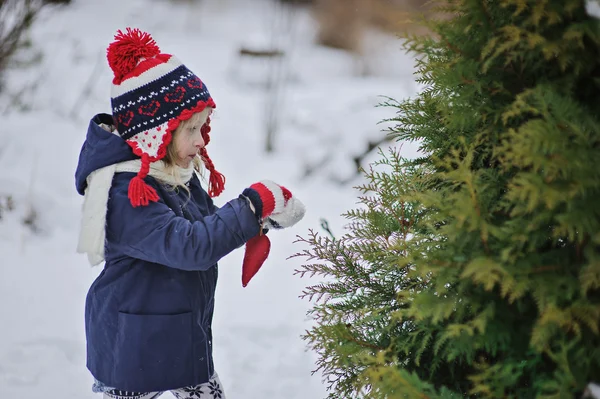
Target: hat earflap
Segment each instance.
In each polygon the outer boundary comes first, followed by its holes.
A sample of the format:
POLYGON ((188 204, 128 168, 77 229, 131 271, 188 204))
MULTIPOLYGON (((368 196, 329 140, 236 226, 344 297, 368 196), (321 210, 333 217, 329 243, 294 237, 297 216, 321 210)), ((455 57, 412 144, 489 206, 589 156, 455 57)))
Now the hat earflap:
POLYGON ((157 202, 159 197, 155 189, 143 180, 149 174, 150 164, 164 158, 167 152, 167 148, 172 139, 172 134, 167 128, 167 123, 147 131, 137 134, 126 141, 136 155, 141 158, 141 168, 137 175, 131 180, 128 190, 128 196, 133 207, 146 206, 151 202, 157 202))

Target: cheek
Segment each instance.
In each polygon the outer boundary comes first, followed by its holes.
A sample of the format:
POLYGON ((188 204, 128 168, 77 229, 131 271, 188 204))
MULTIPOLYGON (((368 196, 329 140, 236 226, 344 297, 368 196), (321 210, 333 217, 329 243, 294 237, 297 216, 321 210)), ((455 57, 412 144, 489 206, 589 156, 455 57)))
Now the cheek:
POLYGON ((186 136, 181 135, 177 137, 176 138, 174 142, 175 150, 175 151, 178 156, 181 157, 181 154, 185 152, 187 147, 187 141, 185 137, 186 136))

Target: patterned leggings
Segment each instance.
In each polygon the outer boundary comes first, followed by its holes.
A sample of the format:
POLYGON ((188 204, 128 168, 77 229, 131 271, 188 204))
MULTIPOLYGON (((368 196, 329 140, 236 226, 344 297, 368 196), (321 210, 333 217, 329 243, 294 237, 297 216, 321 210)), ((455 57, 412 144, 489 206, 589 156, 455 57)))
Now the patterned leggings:
MULTIPOLYGON (((207 382, 193 387, 187 387, 169 391, 178 399, 225 399, 225 397, 222 386, 218 377, 216 375, 207 382)), ((147 393, 124 391, 113 389, 112 390, 105 392, 103 398, 106 399, 155 399, 162 395, 165 392, 151 392, 147 393)))

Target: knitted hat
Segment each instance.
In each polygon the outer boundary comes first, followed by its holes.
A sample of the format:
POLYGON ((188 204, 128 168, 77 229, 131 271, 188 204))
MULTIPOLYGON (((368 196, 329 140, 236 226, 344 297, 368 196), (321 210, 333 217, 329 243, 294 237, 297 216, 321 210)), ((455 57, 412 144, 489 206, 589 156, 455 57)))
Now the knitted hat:
MULTIPOLYGON (((127 28, 124 34, 120 29, 107 49, 108 62, 114 73, 111 95, 112 114, 118 133, 131 147, 134 153, 141 158, 142 169, 130 182, 128 196, 133 206, 148 205, 149 201, 158 201, 159 197, 154 189, 142 180, 147 176, 150 163, 164 158, 173 134, 181 122, 191 118, 194 113, 201 112, 207 107, 215 108, 215 104, 203 82, 174 56, 161 53, 156 43, 150 35, 137 29, 127 28)), ((205 149, 201 148, 201 155, 210 174, 208 192, 211 197, 218 196, 224 189, 225 177, 216 170, 205 149)), ((209 143, 210 117, 200 130, 205 144, 209 143)))

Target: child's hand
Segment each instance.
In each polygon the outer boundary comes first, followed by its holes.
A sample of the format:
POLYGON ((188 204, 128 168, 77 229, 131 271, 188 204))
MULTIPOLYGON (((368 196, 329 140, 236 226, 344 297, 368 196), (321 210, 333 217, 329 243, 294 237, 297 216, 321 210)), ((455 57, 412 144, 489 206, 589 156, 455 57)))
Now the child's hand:
POLYGON ((292 226, 302 219, 305 213, 305 208, 301 201, 294 197, 288 189, 269 180, 264 180, 252 185, 243 191, 243 195, 249 198, 254 208, 255 213, 264 224, 264 228, 284 228, 292 226))

